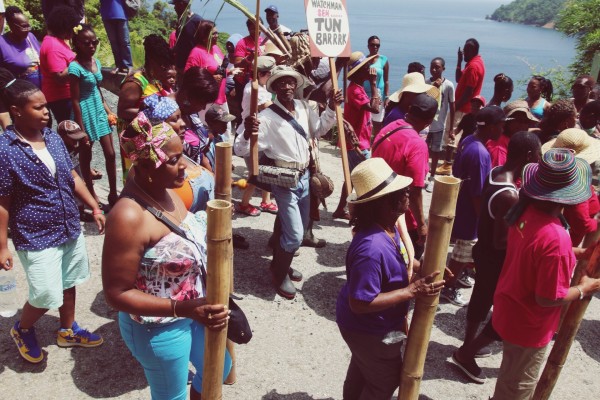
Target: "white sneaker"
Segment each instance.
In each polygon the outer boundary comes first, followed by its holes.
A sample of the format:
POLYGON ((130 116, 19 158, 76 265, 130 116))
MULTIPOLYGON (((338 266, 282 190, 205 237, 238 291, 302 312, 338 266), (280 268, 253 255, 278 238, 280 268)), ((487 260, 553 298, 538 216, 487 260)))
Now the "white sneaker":
POLYGON ((457 306, 462 307, 468 305, 468 301, 463 298, 461 293, 459 289, 449 287, 447 288, 443 288, 441 292, 440 297, 457 306))
POLYGON ((425 187, 425 191, 429 193, 431 193, 433 192, 434 182, 431 178, 427 183, 425 187))

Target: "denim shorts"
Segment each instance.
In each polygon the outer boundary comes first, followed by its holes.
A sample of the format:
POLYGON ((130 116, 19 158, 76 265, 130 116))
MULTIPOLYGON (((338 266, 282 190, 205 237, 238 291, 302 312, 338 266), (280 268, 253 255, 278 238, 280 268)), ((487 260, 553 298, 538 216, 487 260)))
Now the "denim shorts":
POLYGON ((426 142, 430 151, 435 153, 440 152, 443 150, 443 140, 444 132, 442 131, 429 131, 427 135, 426 142))
POLYGON ((369 149, 363 149, 365 150, 361 150, 361 152, 364 157, 364 159, 359 156, 355 150, 351 150, 347 152, 348 156, 349 171, 352 172, 355 167, 363 161, 367 159, 371 158, 371 150, 369 149))
POLYGON ((90 272, 84 236, 80 234, 78 238, 67 242, 57 247, 41 250, 18 250, 17 254, 25 270, 29 288, 28 303, 37 308, 48 309, 57 309, 63 305, 63 291, 76 286, 90 278, 90 272))

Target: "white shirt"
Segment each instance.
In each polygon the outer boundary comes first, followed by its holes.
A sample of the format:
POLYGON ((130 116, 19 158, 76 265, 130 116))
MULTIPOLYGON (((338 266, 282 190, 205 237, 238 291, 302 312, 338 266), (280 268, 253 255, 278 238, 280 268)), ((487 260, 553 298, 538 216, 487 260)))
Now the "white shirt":
MULTIPOLYGON (((309 157, 308 142, 293 128, 291 124, 282 118, 268 107, 259 114, 258 150, 264 152, 269 158, 286 162, 308 163, 309 157)), ((309 105, 307 101, 294 100, 295 111, 291 113, 275 98, 274 103, 290 114, 302 127, 311 138, 318 138, 325 134, 335 125, 336 113, 328 107, 320 116, 309 105)), ((243 135, 239 135, 236 139, 234 146, 235 151, 238 156, 248 155, 250 151, 250 139, 246 140, 243 135)))
POLYGON ((32 150, 45 165, 54 177, 56 174, 56 165, 54 160, 52 156, 49 152, 46 146, 44 148, 39 150, 32 147, 32 150))
MULTIPOLYGON (((246 84, 244 90, 241 105, 242 110, 241 115, 243 120, 250 115, 251 91, 252 85, 251 81, 246 84)), ((272 94, 267 90, 265 86, 258 85, 258 104, 259 106, 268 102, 272 100, 272 94)), ((238 135, 242 135, 244 132, 244 125, 243 123, 238 126, 237 133, 238 135)))

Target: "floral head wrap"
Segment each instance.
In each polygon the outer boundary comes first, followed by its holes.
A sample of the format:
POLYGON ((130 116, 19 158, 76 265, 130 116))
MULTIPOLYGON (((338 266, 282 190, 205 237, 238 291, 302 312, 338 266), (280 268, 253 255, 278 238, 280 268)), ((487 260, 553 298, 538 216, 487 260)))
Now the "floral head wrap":
POLYGON ((144 98, 143 103, 144 107, 142 111, 147 117, 152 125, 155 125, 163 122, 179 109, 178 104, 171 98, 155 94, 144 98))
POLYGON ((136 118, 131 123, 120 135, 120 141, 121 147, 129 159, 135 164, 141 159, 148 159, 155 163, 155 168, 159 167, 167 160, 167 156, 161 149, 173 136, 177 136, 176 132, 167 124, 163 122, 153 125, 144 112, 140 112, 136 118), (130 136, 133 131, 134 135, 130 136))

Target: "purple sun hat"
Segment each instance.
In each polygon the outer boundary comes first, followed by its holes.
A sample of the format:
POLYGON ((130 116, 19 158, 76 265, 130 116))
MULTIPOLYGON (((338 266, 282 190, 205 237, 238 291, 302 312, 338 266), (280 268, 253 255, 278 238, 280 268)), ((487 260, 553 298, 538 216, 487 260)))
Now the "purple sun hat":
POLYGON ((539 163, 533 163, 526 165, 523 171, 523 183, 522 190, 529 197, 534 199, 568 205, 578 204, 588 200, 591 196, 591 168, 585 160, 576 157, 571 149, 557 148, 552 148, 545 153, 539 163))

